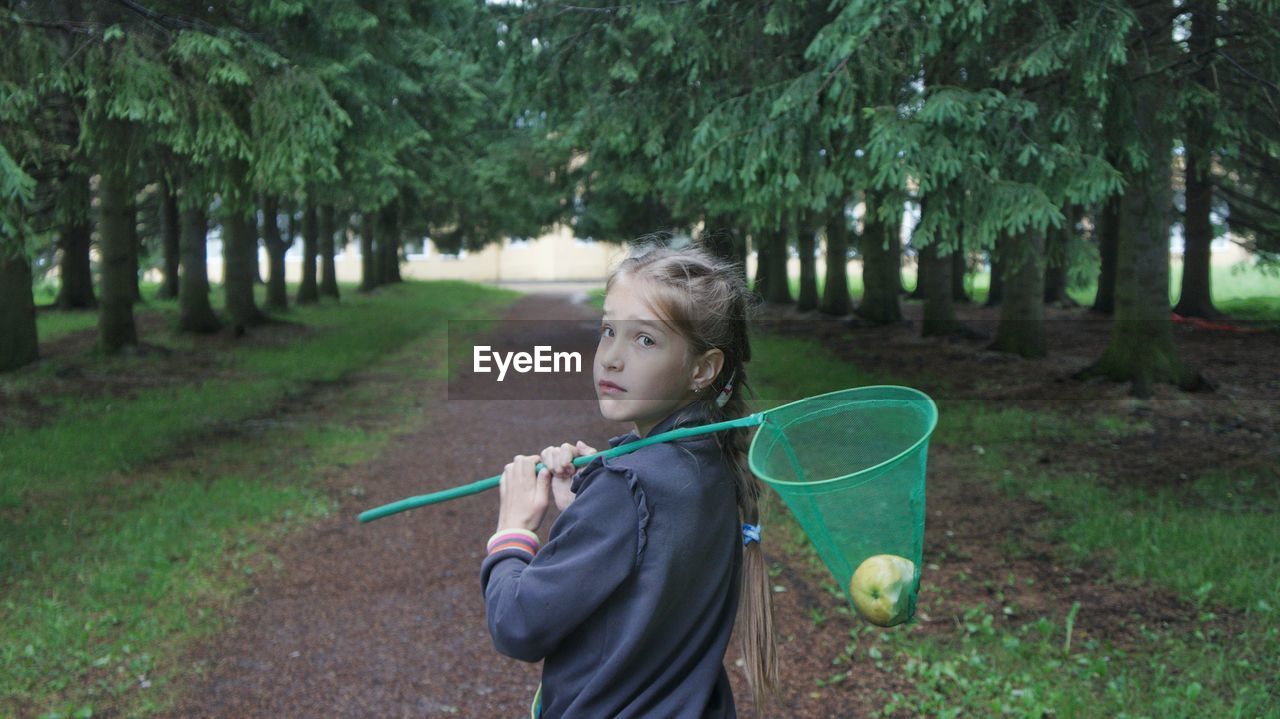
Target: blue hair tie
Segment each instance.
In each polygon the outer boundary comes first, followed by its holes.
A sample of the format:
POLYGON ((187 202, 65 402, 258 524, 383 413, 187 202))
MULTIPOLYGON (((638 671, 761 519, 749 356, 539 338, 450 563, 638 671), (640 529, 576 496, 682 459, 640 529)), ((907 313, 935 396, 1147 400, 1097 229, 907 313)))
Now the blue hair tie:
POLYGON ((743 524, 742 530, 743 536, 743 546, 749 545, 753 541, 760 543, 760 529, 759 525, 743 524))

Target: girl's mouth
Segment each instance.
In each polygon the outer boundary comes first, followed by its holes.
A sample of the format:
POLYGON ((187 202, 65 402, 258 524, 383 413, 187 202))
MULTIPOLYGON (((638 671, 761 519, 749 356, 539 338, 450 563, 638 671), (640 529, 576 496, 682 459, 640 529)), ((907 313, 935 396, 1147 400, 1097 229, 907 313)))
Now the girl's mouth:
POLYGON ((619 393, 627 391, 615 384, 606 380, 599 380, 598 385, 601 392, 608 393, 619 393))

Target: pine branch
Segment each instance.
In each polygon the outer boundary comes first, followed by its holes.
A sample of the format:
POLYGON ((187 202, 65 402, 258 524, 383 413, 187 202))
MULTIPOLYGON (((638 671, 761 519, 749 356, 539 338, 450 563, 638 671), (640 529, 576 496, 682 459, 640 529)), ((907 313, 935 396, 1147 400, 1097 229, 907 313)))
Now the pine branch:
POLYGON ((7 19, 17 24, 46 29, 59 30, 75 34, 81 34, 92 35, 99 26, 94 23, 65 20, 61 21, 47 21, 13 16, 7 19))
MULTIPOLYGON (((1223 50, 1218 48, 1217 53, 1226 59, 1241 72, 1252 79, 1279 92, 1280 92, 1280 85, 1260 77, 1249 71, 1223 50)), ((1273 109, 1276 109, 1273 102, 1273 109)))
POLYGON ((215 32, 216 28, 200 20, 167 15, 146 7, 135 0, 113 0, 119 5, 151 22, 162 29, 171 30, 199 30, 205 32, 215 32))
POLYGON ((1214 182, 1215 188, 1231 200, 1244 205, 1248 205, 1262 212, 1273 215, 1280 218, 1280 206, 1277 206, 1255 196, 1239 192, 1227 184, 1214 182))

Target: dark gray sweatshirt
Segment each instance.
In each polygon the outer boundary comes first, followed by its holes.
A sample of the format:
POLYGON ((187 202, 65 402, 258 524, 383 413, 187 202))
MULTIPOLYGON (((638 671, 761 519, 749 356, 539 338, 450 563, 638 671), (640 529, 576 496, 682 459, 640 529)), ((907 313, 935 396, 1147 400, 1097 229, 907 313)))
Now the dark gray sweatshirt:
MULTIPOLYGON (((517 549, 505 549, 485 558, 480 571, 489 629, 498 652, 528 662, 544 661, 542 683, 543 718, 602 719, 609 717, 736 717, 735 706, 723 661, 737 610, 742 561, 742 541, 732 471, 711 434, 674 442, 660 443, 611 459, 598 458, 579 469, 572 483, 576 498, 552 526, 547 542, 534 558, 517 549)), ((650 435, 677 428, 678 410, 654 428, 650 435)), ((608 440, 611 447, 637 440, 635 431, 608 440)))

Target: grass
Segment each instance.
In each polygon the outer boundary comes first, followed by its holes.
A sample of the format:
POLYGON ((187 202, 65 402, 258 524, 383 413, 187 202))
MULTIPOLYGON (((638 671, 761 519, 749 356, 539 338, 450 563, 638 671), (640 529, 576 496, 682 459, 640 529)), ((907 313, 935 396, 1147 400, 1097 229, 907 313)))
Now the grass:
MULTIPOLYGON (((386 432, 352 432, 340 415, 316 426, 271 428, 253 441, 221 444, 179 470, 151 463, 208 427, 241 421, 316 380, 333 379, 399 348, 399 360, 427 350, 445 329, 422 320, 426 308, 453 319, 502 298, 489 291, 453 305, 412 284, 387 295, 294 312, 323 331, 298 347, 238 352, 228 367, 240 374, 234 382, 64 410, 59 432, 0 435, 0 548, 4 558, 0 618, 9 631, 1 648, 0 715, 11 707, 36 707, 52 716, 88 711, 102 698, 123 698, 132 716, 164 708, 164 689, 176 680, 167 661, 184 643, 217 630, 247 577, 271 565, 263 549, 273 537, 332 510, 314 478, 335 464, 357 461, 375 451, 386 432), (281 468, 277 456, 289 447, 291 465, 281 468)), ((1008 608, 997 590, 992 601, 964 606, 952 629, 926 634, 918 623, 886 631, 849 618, 847 606, 810 616, 827 631, 848 630, 849 640, 814 688, 828 688, 870 665, 911 680, 910 693, 878 692, 874 716, 1280 717, 1273 678, 1280 674, 1280 637, 1273 606, 1280 589, 1280 564, 1271 542, 1277 498, 1274 478, 1207 470, 1179 490, 1110 489, 1090 472, 1049 473, 1033 468, 1024 455, 1043 436, 1079 441, 1099 433, 1120 436, 1143 429, 1125 418, 1102 415, 1086 423, 1007 406, 958 400, 939 402, 940 421, 930 445, 949 454, 958 472, 1016 498, 1044 502, 1054 513, 1044 528, 1056 542, 1055 564, 1100 558, 1114 575, 1175 592, 1200 606, 1200 624, 1190 629, 1168 629, 1138 617, 1139 642, 1122 647, 1076 628, 1081 604, 1045 614, 1012 629, 995 620, 1008 608), (1244 611, 1237 632, 1228 634, 1216 616, 1229 609, 1244 611)), ((851 386, 902 382, 840 362, 810 339, 753 337, 752 381, 758 395, 770 404, 851 386)), ((762 524, 790 552, 826 572, 799 526, 770 492, 762 524)), ((922 609, 936 615, 942 598, 922 596, 922 609)), ((1275 300, 1255 300, 1265 314, 1275 300)), ((826 590, 845 601, 833 581, 826 590)))
MULTIPOLYGON (((78 310, 62 311, 46 307, 55 300, 57 292, 56 282, 38 285, 33 292, 36 304, 45 308, 37 313, 37 334, 41 342, 52 341, 72 333, 97 327, 98 310, 78 310)), ((168 318, 170 327, 176 325, 178 315, 176 299, 162 299, 157 296, 160 289, 159 283, 143 282, 138 285, 143 300, 134 307, 135 316, 158 313, 168 318)), ((340 304, 326 298, 318 305, 303 306, 292 304, 284 313, 272 311, 272 315, 287 319, 312 316, 315 309, 340 304)), ((209 296, 211 306, 218 313, 225 312, 226 297, 220 286, 214 286, 209 296)), ((338 288, 343 301, 361 297, 356 284, 342 283, 338 288)), ((267 290, 265 285, 255 285, 255 298, 260 308, 265 304, 267 290)), ((297 293, 297 285, 289 285, 288 297, 292 303, 297 293)), ((143 341, 152 342, 158 338, 140 337, 143 341)), ((160 338, 162 343, 170 338, 160 338)))
POLYGON ((1259 625, 1246 637, 1230 636, 1211 626, 1188 635, 1143 626, 1140 646, 1123 650, 1095 637, 1071 639, 1078 604, 1060 616, 1043 616, 1014 630, 996 630, 993 614, 998 608, 979 603, 967 609, 953 634, 940 638, 925 637, 917 632, 862 631, 849 659, 868 661, 883 669, 899 671, 911 679, 914 693, 887 693, 874 717, 900 716, 1149 717, 1275 717, 1274 690, 1268 685, 1277 668, 1276 652, 1280 645, 1275 626, 1259 625))
POLYGON ((1077 477, 1037 477, 1026 489, 1032 496, 1055 506, 1062 515, 1075 518, 1058 533, 1058 539, 1076 559, 1094 555, 1106 559, 1117 579, 1143 579, 1166 587, 1202 603, 1209 601, 1251 613, 1270 616, 1280 595, 1280 554, 1260 539, 1276 532, 1275 514, 1280 508, 1273 476, 1266 481, 1261 477, 1210 470, 1188 487, 1179 489, 1106 489, 1077 477), (1110 511, 1095 511, 1105 505, 1110 511))
POLYGON ((59 312, 43 311, 37 313, 37 334, 40 342, 49 342, 79 331, 91 329, 97 326, 98 318, 97 311, 84 311, 59 312))
MULTIPOLYGON (((0 652, 0 715, 87 716, 100 704, 126 708, 125 715, 145 715, 164 708, 176 683, 172 660, 189 641, 217 631, 250 575, 270 565, 263 548, 275 537, 331 511, 333 504, 318 480, 334 468, 367 459, 414 410, 413 398, 389 388, 374 408, 344 401, 341 386, 329 384, 355 370, 390 362, 400 377, 444 377, 445 366, 437 361, 448 317, 482 316, 516 295, 461 282, 392 285, 369 297, 348 293, 341 303, 292 310, 290 317, 315 329, 307 339, 281 348, 239 348, 225 356, 225 377, 185 387, 144 390, 134 400, 92 399, 64 407, 50 425, 0 434, 0 569, 0 619, 7 631, 0 652), (289 396, 330 391, 327 412, 282 423, 260 419, 289 396), (236 431, 234 441, 207 441, 219 431, 236 431)), ((38 386, 39 375, 52 367, 36 365, 3 382, 38 386)), ((184 338, 160 336, 146 340, 182 346, 184 338)), ((100 361, 104 364, 148 361, 144 358, 100 361)))
MULTIPOLYGON (((1253 321, 1280 322, 1280 277, 1254 267, 1219 263, 1211 267, 1211 290, 1216 307, 1233 319, 1253 321)), ((989 291, 990 273, 985 271, 966 276, 966 289, 975 302, 985 302, 989 291)), ((1068 295, 1081 305, 1092 305, 1096 291, 1096 283, 1069 288, 1068 295)), ((1180 294, 1181 261, 1173 261, 1171 265, 1170 288, 1170 303, 1175 305, 1180 294)), ((861 299, 863 288, 860 273, 851 273, 848 278, 850 293, 855 302, 861 299)), ((915 269, 904 269, 902 273, 904 286, 910 288, 915 286, 915 269)), ((602 308, 604 289, 596 289, 589 296, 595 306, 602 308)), ((794 276, 789 278, 792 297, 799 297, 799 278, 794 276)), ((817 278, 819 297, 825 284, 825 276, 820 274, 817 278)))
POLYGON ((1280 510, 1280 495, 1275 474, 1261 475, 1208 468, 1185 484, 1151 487, 1115 482, 1104 487, 1101 476, 1087 469, 1053 474, 1031 469, 1026 449, 1040 437, 1081 441, 1098 434, 1120 437, 1144 431, 1142 424, 1101 414, 1087 425, 1047 413, 1035 413, 1016 408, 991 409, 981 402, 943 403, 940 415, 947 416, 932 440, 942 446, 969 448, 975 466, 1007 495, 1027 497, 1050 507, 1060 520, 1052 533, 1067 561, 1101 557, 1111 568, 1115 580, 1142 580, 1171 590, 1198 603, 1209 602, 1265 618, 1275 612, 1274 598, 1280 596, 1280 554, 1259 541, 1274 531, 1274 514, 1280 510))
MULTIPOLYGON (((1243 320, 1280 321, 1280 276, 1249 265, 1220 263, 1212 265, 1210 285, 1215 307, 1232 317, 1243 320)), ((984 271, 966 276, 966 289, 975 302, 985 302, 989 291, 990 272, 984 271)), ((1096 291, 1096 281, 1070 288, 1067 294, 1079 304, 1092 305, 1096 291)), ((1181 260, 1173 260, 1170 267, 1170 303, 1175 305, 1181 292, 1181 260)), ((863 291, 861 276, 852 272, 848 277, 850 293, 856 302, 861 298, 863 291)), ((905 268, 902 273, 904 287, 910 289, 915 287, 916 275, 914 268, 905 268)), ((793 299, 799 295, 799 278, 792 276, 789 281, 793 299)), ((817 276, 818 291, 820 296, 825 283, 825 275, 817 276)))
MULTIPOLYGON (((971 401, 943 402, 931 447, 951 454, 959 470, 1010 495, 1048 503, 1054 514, 1047 530, 1057 543, 1055 564, 1098 558, 1117 576, 1170 590, 1201 606, 1200 624, 1190 630, 1167 629, 1138 617, 1138 646, 1117 647, 1105 637, 1083 635, 1074 627, 1081 605, 1010 628, 994 620, 1010 608, 996 601, 965 606, 953 629, 927 634, 919 623, 886 631, 848 618, 849 643, 832 661, 832 675, 814 678, 816 692, 836 684, 868 665, 909 677, 913 690, 904 694, 880 690, 874 716, 1177 717, 1280 717, 1273 677, 1280 674, 1280 632, 1274 620, 1274 598, 1280 595, 1280 553, 1264 538, 1274 535, 1275 479, 1207 471, 1185 489, 1177 491, 1110 490, 1089 474, 1050 475, 1028 468, 1025 450, 1043 436, 1080 440, 1099 433, 1122 435, 1141 430, 1120 418, 1101 416, 1086 423, 1053 415, 971 401), (1236 634, 1215 620, 1223 609, 1244 610, 1243 629, 1236 634)), ((760 340, 754 375, 764 395, 816 392, 870 381, 857 367, 825 361, 808 342, 774 338, 760 340), (783 380, 799 356, 806 357, 804 380, 783 380)), ((762 523, 772 527, 788 553, 807 560, 812 570, 828 576, 806 535, 771 492, 762 523)), ((921 596, 921 609, 939 616, 941 597, 921 596)), ((831 581, 825 589, 843 605, 847 600, 831 581)), ((834 632, 829 614, 810 617, 834 632)), ((849 617, 846 605, 835 613, 849 617)), ((1023 581, 1011 574, 1004 581, 1023 581)))

